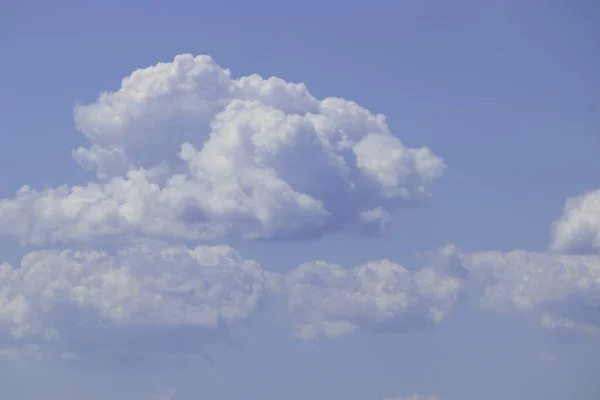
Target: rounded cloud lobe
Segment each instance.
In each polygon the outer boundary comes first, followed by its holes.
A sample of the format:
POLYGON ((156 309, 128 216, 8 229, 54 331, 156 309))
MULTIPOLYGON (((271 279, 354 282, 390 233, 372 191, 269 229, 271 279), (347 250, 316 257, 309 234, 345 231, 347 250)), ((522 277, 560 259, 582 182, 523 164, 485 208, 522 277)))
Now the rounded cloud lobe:
POLYGON ((564 207, 563 215, 554 223, 552 235, 553 239, 551 246, 552 250, 559 252, 574 253, 595 253, 600 252, 600 190, 595 190, 573 198, 568 199, 564 207))
POLYGON ((389 130, 384 116, 374 114, 353 102, 338 98, 316 100, 302 84, 289 83, 277 78, 262 79, 258 74, 235 79, 208 56, 179 55, 173 61, 138 70, 123 80, 120 90, 102 94, 95 103, 75 107, 76 125, 89 141, 89 146, 76 149, 72 154, 82 166, 96 171, 101 182, 86 185, 38 191, 24 186, 14 198, 0 200, 0 234, 18 237, 22 242, 36 244, 87 240, 98 236, 135 234, 200 239, 234 236, 250 239, 297 239, 320 236, 333 231, 385 227, 397 207, 427 198, 432 183, 442 176, 445 168, 444 162, 427 148, 407 148, 389 130))
POLYGON ((412 273, 400 265, 386 260, 382 260, 347 269, 322 261, 303 264, 285 277, 284 284, 288 299, 289 310, 295 321, 294 332, 297 337, 304 339, 310 339, 318 337, 335 337, 360 329, 376 331, 404 331, 414 329, 422 329, 441 322, 453 307, 461 288, 460 280, 432 268, 424 268, 412 273))

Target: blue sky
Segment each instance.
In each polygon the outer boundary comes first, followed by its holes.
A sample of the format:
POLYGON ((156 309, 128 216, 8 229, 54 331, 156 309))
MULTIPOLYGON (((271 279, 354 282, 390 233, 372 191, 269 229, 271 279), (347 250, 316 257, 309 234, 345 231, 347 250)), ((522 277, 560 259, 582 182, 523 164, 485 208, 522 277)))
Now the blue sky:
POLYGON ((507 399, 597 399, 600 392, 595 373, 600 365, 598 307, 600 303, 600 156, 600 58, 597 51, 599 7, 593 1, 315 2, 234 1, 223 3, 110 1, 102 2, 7 2, 0 7, 0 139, 0 261, 10 265, 0 277, 0 395, 10 399, 277 399, 404 399, 414 395, 437 396, 442 400, 507 399), (226 245, 238 251, 208 248, 167 260, 160 257, 177 246, 226 245), (384 230, 360 213, 378 209, 391 221, 384 230), (335 135, 349 135, 348 148, 329 151, 319 140, 342 146, 335 135), (85 167, 82 158, 98 160, 110 150, 122 155, 85 167), (88 213, 68 211, 87 203, 102 204, 88 213), (140 68, 146 70, 129 86, 121 80, 140 68), (188 158, 176 156, 184 142, 194 147, 188 158), (173 301, 159 306, 147 299, 159 294, 173 301), (297 337, 298 328, 317 331, 315 338, 297 337), (187 173, 184 184, 174 185, 167 178, 187 173), (38 346, 33 358, 21 349, 23 345, 38 346), (282 81, 239 79, 254 74, 282 81), (431 151, 418 159, 413 150, 426 146, 431 151), (192 298, 172 293, 175 287, 193 293, 192 298), (25 184, 36 190, 24 195, 15 194, 25 184), (72 186, 99 185, 74 194, 72 186), (146 183, 155 185, 160 194, 143 191, 146 183), (143 175, 161 162, 169 168, 143 175), (263 300, 253 303, 252 290, 259 290, 263 300), (216 327, 213 318, 217 313, 227 320, 216 327), (468 272, 467 278, 452 269, 458 264, 468 272), (121 207, 114 215, 107 211, 116 201, 121 207), (303 83, 308 93, 284 82, 303 83), (123 249, 151 249, 132 255, 123 249), (350 170, 346 182, 335 174, 350 170), (181 353, 191 360, 180 366, 181 353))

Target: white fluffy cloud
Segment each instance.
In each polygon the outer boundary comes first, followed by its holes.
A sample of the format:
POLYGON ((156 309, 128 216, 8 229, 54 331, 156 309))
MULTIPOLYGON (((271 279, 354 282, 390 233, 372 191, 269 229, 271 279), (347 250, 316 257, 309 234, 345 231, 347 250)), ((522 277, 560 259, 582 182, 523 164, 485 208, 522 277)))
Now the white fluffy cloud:
POLYGON ((595 190, 567 200, 564 209, 563 215, 554 223, 553 230, 553 239, 551 247, 553 251, 572 253, 593 253, 600 252, 600 190, 595 190))
POLYGON ((253 261, 242 260, 234 250, 226 246, 200 247, 193 249, 182 247, 161 247, 154 245, 127 248, 112 255, 98 251, 47 250, 30 253, 23 258, 19 269, 4 263, 0 268, 0 329, 5 343, 43 345, 57 353, 74 357, 87 356, 93 351, 123 353, 182 352, 200 350, 205 337, 222 338, 228 326, 251 317, 262 304, 271 284, 269 274, 253 261))
POLYGON ((4 263, 0 268, 0 347, 5 357, 24 355, 40 358, 48 354, 68 360, 116 357, 122 362, 162 355, 160 362, 173 355, 202 352, 205 344, 226 338, 231 325, 248 319, 270 299, 287 302, 296 337, 306 339, 321 336, 338 336, 356 329, 397 331, 422 328, 439 323, 451 309, 461 289, 461 281, 434 268, 425 268, 412 272, 397 264, 383 260, 348 269, 320 261, 306 263, 282 275, 268 272, 255 262, 242 259, 232 248, 225 246, 201 246, 194 249, 154 244, 129 247, 111 254, 102 251, 42 250, 25 255, 18 269, 4 263))
POLYGON ((284 282, 285 289, 288 296, 288 305, 295 322, 294 332, 297 337, 305 339, 339 336, 358 329, 396 331, 419 329, 441 322, 452 308, 461 289, 461 281, 433 268, 424 268, 412 273, 402 266, 384 259, 348 269, 322 261, 317 261, 304 264, 286 276, 284 282))
POLYGON ((407 148, 390 131, 383 116, 374 114, 353 102, 338 98, 315 99, 303 85, 255 75, 237 78, 206 56, 179 55, 172 61, 136 71, 122 81, 120 89, 101 94, 95 103, 75 107, 75 123, 90 143, 73 151, 74 158, 85 168, 96 172, 97 181, 79 186, 64 186, 40 191, 25 185, 12 198, 0 199, 0 235, 15 237, 28 246, 87 241, 84 250, 39 250, 26 255, 18 268, 5 264, 0 267, 0 341, 8 344, 3 353, 44 355, 47 348, 70 360, 93 352, 113 355, 125 351, 136 357, 145 352, 166 354, 198 350, 196 343, 220 337, 230 324, 250 318, 270 293, 290 299, 292 316, 306 337, 362 327, 399 329, 440 321, 451 306, 461 283, 430 268, 413 273, 386 260, 347 271, 319 262, 309 263, 282 276, 264 271, 257 263, 242 260, 232 248, 222 246, 190 248, 157 244, 148 240, 195 241, 230 236, 251 239, 298 239, 321 236, 329 232, 385 228, 396 208, 428 197, 431 184, 444 174, 445 163, 427 148, 407 148), (101 238, 114 238, 125 248, 115 252, 101 251, 101 238), (305 280, 312 273, 327 281, 320 288, 305 280))
POLYGON ((567 200, 564 207, 563 214, 553 225, 552 232, 551 252, 531 252, 519 250, 508 252, 493 251, 469 253, 459 253, 452 246, 446 247, 444 256, 467 271, 465 285, 484 307, 502 313, 522 314, 538 320, 541 326, 553 331, 579 333, 600 338, 600 254, 596 254, 600 249, 600 189, 567 200))
POLYGON ((75 107, 76 125, 89 141, 89 146, 76 149, 73 154, 76 160, 85 167, 96 171, 102 182, 38 191, 25 186, 14 198, 0 200, 0 234, 15 236, 24 242, 36 244, 85 240, 98 236, 138 234, 203 239, 232 235, 248 238, 303 238, 342 229, 379 228, 390 220, 392 211, 409 201, 418 201, 429 195, 430 185, 443 175, 444 162, 427 148, 407 148, 389 130, 383 115, 375 115, 353 102, 338 98, 316 99, 300 84, 289 83, 277 78, 262 79, 258 74, 235 79, 208 56, 179 55, 173 61, 138 70, 123 80, 120 90, 102 94, 95 103, 75 107))
POLYGON ((513 251, 508 253, 494 252, 482 252, 460 255, 461 262, 469 272, 469 281, 480 288, 480 302, 484 307, 503 313, 511 313, 524 314, 537 319, 544 328, 570 332, 577 332, 600 337, 600 255, 569 255, 549 253, 540 253, 521 251, 513 251))

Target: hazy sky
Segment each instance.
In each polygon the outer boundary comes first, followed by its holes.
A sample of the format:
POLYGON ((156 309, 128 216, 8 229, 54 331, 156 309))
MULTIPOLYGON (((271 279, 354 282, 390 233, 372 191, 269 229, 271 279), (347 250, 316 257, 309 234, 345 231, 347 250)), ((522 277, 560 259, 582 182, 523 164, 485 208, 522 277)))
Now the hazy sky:
POLYGON ((10 400, 184 400, 188 399, 501 400, 597 400, 600 396, 600 97, 600 5, 593 1, 264 1, 60 1, 8 0, 0 3, 0 396, 10 400))

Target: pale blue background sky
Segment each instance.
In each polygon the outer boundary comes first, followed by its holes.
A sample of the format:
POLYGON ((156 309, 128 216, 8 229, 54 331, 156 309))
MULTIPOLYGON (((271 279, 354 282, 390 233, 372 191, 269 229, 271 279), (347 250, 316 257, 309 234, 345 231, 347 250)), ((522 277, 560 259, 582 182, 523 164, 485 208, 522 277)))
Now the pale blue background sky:
MULTIPOLYGON (((72 105, 94 100, 101 91, 118 89, 121 79, 135 69, 170 60, 178 53, 209 54, 236 76, 257 73, 305 83, 315 97, 341 96, 387 116, 390 128, 409 146, 427 145, 448 163, 448 175, 436 185, 430 206, 399 212, 397 226, 389 237, 372 239, 336 235, 311 243, 231 243, 246 257, 255 259, 269 269, 283 271, 303 261, 320 258, 350 266, 383 256, 411 267, 415 254, 451 242, 466 250, 544 250, 549 242, 548 225, 560 214, 565 198, 598 187, 600 164, 600 3, 591 0, 509 1, 243 1, 211 2, 175 1, 30 1, 4 0, 0 8, 0 197, 10 197, 24 183, 38 188, 85 182, 91 178, 70 156, 71 149, 85 142, 73 126, 72 105)), ((521 319, 483 314, 463 307, 435 332, 427 334, 380 335, 358 334, 335 340, 303 343, 291 341, 272 314, 260 315, 261 322, 244 335, 244 349, 218 347, 208 350, 216 365, 201 362, 184 371, 76 370, 62 366, 49 371, 27 364, 0 366, 0 397, 8 399, 72 399, 148 399, 157 382, 178 389, 178 399, 372 399, 418 392, 437 394, 448 400, 505 399, 597 399, 600 393, 597 381, 600 352, 596 343, 556 341, 521 319), (549 364, 538 359, 540 351, 558 354, 558 361, 549 364)), ((20 253, 16 245, 3 239, 0 243, 1 258, 14 263, 20 253)))

